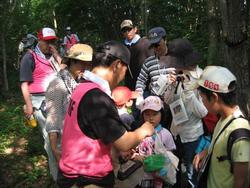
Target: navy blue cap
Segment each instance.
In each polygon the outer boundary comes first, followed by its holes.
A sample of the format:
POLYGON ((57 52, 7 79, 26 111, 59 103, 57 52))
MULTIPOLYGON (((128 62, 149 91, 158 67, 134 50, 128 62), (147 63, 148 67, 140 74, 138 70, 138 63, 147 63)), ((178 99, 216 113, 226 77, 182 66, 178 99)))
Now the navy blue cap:
POLYGON ((162 27, 157 27, 150 29, 150 30, 148 34, 148 38, 150 43, 153 44, 159 43, 162 38, 166 36, 166 32, 164 28, 162 27))

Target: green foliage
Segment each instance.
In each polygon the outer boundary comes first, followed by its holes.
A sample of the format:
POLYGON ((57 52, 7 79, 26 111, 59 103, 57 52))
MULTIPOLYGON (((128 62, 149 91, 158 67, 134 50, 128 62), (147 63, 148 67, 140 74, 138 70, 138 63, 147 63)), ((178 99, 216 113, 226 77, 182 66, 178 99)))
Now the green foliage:
POLYGON ((0 108, 1 117, 0 120, 0 161, 4 161, 4 163, 0 163, 0 182, 4 183, 5 187, 10 187, 8 188, 17 187, 54 187, 53 182, 48 175, 47 161, 44 149, 43 148, 43 138, 40 136, 39 127, 32 129, 30 127, 26 127, 23 123, 23 119, 22 106, 20 103, 20 98, 12 97, 6 101, 1 101, 0 108))

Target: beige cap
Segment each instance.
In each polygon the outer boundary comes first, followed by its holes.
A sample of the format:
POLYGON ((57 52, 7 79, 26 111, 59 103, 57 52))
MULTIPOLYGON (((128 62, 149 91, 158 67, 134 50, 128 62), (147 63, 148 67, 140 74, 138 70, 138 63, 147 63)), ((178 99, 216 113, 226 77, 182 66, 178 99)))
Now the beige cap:
POLYGON ((133 28, 133 22, 132 21, 127 19, 128 20, 123 20, 120 26, 120 28, 121 30, 126 27, 133 28))
POLYGON ((92 61, 93 54, 93 50, 91 46, 84 44, 76 44, 72 46, 67 53, 68 54, 64 57, 68 58, 84 61, 92 61))

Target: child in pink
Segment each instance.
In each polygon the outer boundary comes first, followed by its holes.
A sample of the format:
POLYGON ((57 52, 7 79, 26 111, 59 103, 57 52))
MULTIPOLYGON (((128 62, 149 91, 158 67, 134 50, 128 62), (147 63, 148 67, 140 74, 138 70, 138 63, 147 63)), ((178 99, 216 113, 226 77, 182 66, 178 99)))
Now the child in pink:
MULTIPOLYGON (((143 102, 140 107, 142 116, 144 121, 148 121, 153 124, 154 127, 161 140, 161 141, 168 151, 172 151, 176 149, 176 147, 172 136, 170 132, 162 126, 161 122, 163 114, 164 114, 163 107, 163 103, 159 97, 157 96, 148 96, 143 102)), ((156 136, 156 134, 153 135, 153 136, 145 138, 140 144, 138 147, 139 151, 139 155, 134 158, 144 160, 145 156, 146 157, 154 154, 154 148, 156 136)), ((165 187, 163 180, 154 177, 152 173, 148 173, 144 172, 144 177, 141 183, 141 188, 161 188, 165 187)))

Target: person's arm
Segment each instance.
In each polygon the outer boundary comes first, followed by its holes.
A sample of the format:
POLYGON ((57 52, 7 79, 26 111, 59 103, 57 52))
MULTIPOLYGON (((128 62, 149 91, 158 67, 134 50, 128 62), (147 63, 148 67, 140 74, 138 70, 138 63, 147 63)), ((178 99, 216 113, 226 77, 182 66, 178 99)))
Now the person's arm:
POLYGON ((149 74, 148 69, 146 65, 147 61, 145 61, 142 66, 140 73, 137 79, 136 84, 135 90, 139 92, 142 96, 144 91, 146 87, 146 86, 149 76, 149 74))
POLYGON ((234 183, 233 188, 248 188, 249 186, 249 162, 234 162, 233 165, 233 171, 234 183))
POLYGON ((49 134, 48 132, 49 138, 49 139, 52 151, 55 158, 56 158, 56 159, 58 163, 61 157, 61 151, 59 151, 57 147, 58 139, 58 132, 50 132, 49 134))
POLYGON ((47 89, 45 98, 46 100, 46 104, 47 116, 45 124, 46 130, 48 132, 51 148, 54 155, 57 161, 59 161, 61 152, 58 149, 58 139, 63 125, 64 117, 64 110, 67 106, 64 106, 64 101, 67 97, 67 91, 65 88, 64 83, 57 78, 53 80, 52 80, 47 89))
POLYGON ((126 151, 130 149, 139 144, 139 143, 144 137, 149 136, 153 134, 154 130, 153 126, 149 123, 145 123, 139 128, 132 132, 126 131, 126 127, 120 118, 117 109, 113 100, 106 94, 99 89, 94 89, 87 92, 81 100, 78 110, 78 118, 79 126, 83 133, 87 136, 93 139, 100 139, 103 143, 107 145, 112 143, 117 149, 122 151, 126 151))
POLYGON ((33 114, 33 108, 31 99, 30 94, 29 87, 29 83, 33 81, 33 71, 35 68, 34 60, 32 54, 28 52, 23 56, 22 60, 21 58, 20 69, 20 74, 21 90, 24 100, 26 107, 26 109, 24 109, 24 112, 26 116, 29 116, 33 114))
POLYGON ((208 112, 208 111, 202 101, 200 95, 199 97, 199 93, 198 96, 196 96, 194 91, 192 90, 184 90, 183 93, 185 99, 184 100, 190 104, 189 106, 189 110, 193 112, 193 114, 199 118, 202 118, 206 116, 208 112))
MULTIPOLYGON (((250 150, 250 140, 244 139, 242 139, 233 144, 232 149, 231 155, 233 163, 232 162, 233 168, 234 186, 232 187, 237 188, 244 188, 249 187, 249 174, 250 150)), ((236 123, 238 125, 246 124, 246 127, 250 126, 249 125, 247 121, 241 118, 239 118, 233 123, 236 123)))
POLYGON ((80 40, 77 34, 74 34, 77 42, 78 44, 80 41, 80 40))
POLYGON ((31 116, 33 113, 33 108, 30 96, 30 94, 28 86, 29 82, 22 82, 21 85, 21 89, 23 96, 26 106, 25 110, 24 111, 25 115, 27 116, 31 116))
POLYGON ((50 45, 50 51, 52 54, 52 55, 58 64, 60 65, 62 61, 62 59, 57 50, 55 46, 54 45, 50 45))
POLYGON ((150 136, 154 133, 154 128, 151 123, 147 122, 145 122, 141 127, 132 132, 127 132, 127 131, 119 138, 113 143, 115 147, 116 148, 121 151, 127 151, 138 145, 145 137, 150 136))

